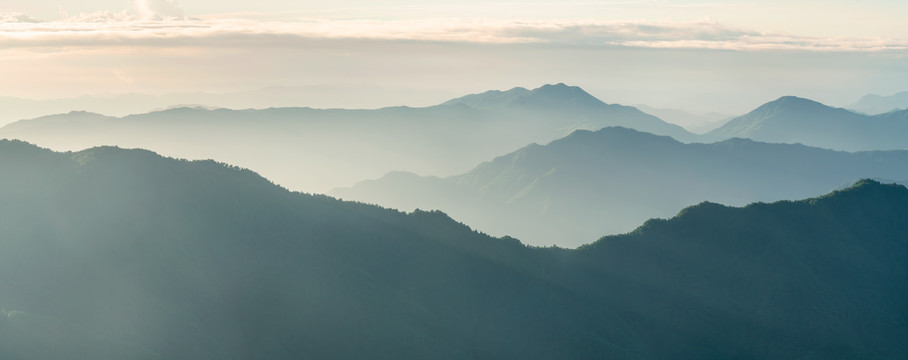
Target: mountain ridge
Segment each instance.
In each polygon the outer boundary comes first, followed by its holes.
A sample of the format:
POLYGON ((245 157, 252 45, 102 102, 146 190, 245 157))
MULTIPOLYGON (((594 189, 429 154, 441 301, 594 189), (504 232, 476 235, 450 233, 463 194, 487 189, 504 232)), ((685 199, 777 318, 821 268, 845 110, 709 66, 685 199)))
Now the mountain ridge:
POLYGON ((908 108, 908 90, 887 96, 883 96, 875 94, 869 94, 862 97, 856 102, 848 107, 849 108, 870 115, 876 115, 902 109, 908 108))
POLYGON ((908 230, 908 189, 866 181, 853 190, 813 199, 731 208, 703 203, 667 220, 653 220, 636 233, 602 238, 592 245, 575 250, 526 246, 511 238, 491 238, 434 211, 400 212, 323 196, 289 192, 252 172, 216 162, 168 159, 146 151, 104 147, 78 153, 57 153, 21 142, 0 141, 0 290, 0 356, 6 358, 133 359, 258 358, 331 358, 346 359, 581 358, 791 358, 813 356, 824 358, 904 357, 908 352, 904 339, 908 331, 908 260, 904 235, 908 230))
POLYGON ((330 194, 346 199, 364 201, 398 209, 443 209, 454 218, 497 236, 510 235, 536 245, 554 242, 561 246, 572 247, 587 243, 601 235, 627 232, 646 219, 671 216, 687 206, 706 200, 732 205, 743 205, 751 202, 803 198, 831 191, 844 183, 867 177, 908 179, 908 151, 878 151, 851 153, 810 147, 797 144, 771 144, 748 139, 734 138, 711 144, 684 144, 670 137, 659 136, 619 127, 609 127, 594 132, 582 130, 544 145, 534 144, 479 164, 468 172, 446 177, 429 179, 413 175, 365 181, 350 188, 335 189, 330 194))
POLYGON ((468 100, 485 96, 535 96, 532 101, 496 102, 492 105, 476 108, 464 103, 447 103, 426 107, 391 107, 369 110, 294 108, 279 108, 232 110, 228 109, 179 108, 126 116, 97 118, 88 125, 69 120, 73 115, 20 121, 0 128, 0 138, 17 138, 62 151, 75 151, 100 145, 117 145, 128 148, 146 148, 168 156, 192 159, 214 159, 254 169, 286 187, 309 192, 326 192, 334 187, 351 185, 363 179, 374 178, 394 170, 406 170, 424 174, 450 175, 468 170, 476 164, 493 156, 506 153, 533 142, 548 142, 566 135, 576 129, 597 129, 618 124, 693 141, 700 138, 680 127, 667 123, 633 108, 603 104, 581 89, 561 84, 544 86, 531 90, 523 89, 468 95, 468 100), (279 160, 290 154, 294 156, 291 165, 279 160), (579 106, 571 101, 580 99, 591 106, 579 106))
POLYGON ((766 103, 746 114, 730 120, 724 125, 706 134, 718 138, 745 137, 767 142, 788 143, 802 143, 806 145, 838 150, 851 151, 886 150, 908 149, 908 140, 898 134, 908 133, 908 118, 899 118, 898 113, 870 116, 856 113, 846 109, 831 107, 812 100, 791 96, 783 96, 776 100, 766 103))

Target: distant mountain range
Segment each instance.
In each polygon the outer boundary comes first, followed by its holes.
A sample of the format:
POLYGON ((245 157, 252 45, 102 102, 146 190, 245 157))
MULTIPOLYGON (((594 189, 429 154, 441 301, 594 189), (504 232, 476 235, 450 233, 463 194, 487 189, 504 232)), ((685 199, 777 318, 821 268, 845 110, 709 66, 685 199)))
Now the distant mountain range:
MULTIPOLYGON (((908 248, 908 188, 867 181, 816 199, 732 208, 706 202, 687 209, 671 220, 651 220, 629 235, 608 237, 576 250, 527 247, 512 239, 482 235, 438 212, 402 213, 367 205, 286 191, 249 171, 209 161, 191 162, 162 158, 148 151, 98 148, 72 153, 56 153, 16 141, 0 141, 0 334, 0 359, 245 359, 254 358, 411 359, 531 359, 878 358, 908 358, 908 248)), ((573 140, 548 145, 556 148, 610 133, 577 132, 573 140)), ((728 148, 764 145, 740 141, 713 145, 728 148)), ((684 148, 661 137, 668 147, 684 148)), ((729 150, 728 158, 742 156, 729 150)))
MULTIPOLYGON (((685 143, 708 143, 731 138, 744 138, 773 143, 799 143, 814 147, 850 151, 908 149, 908 110, 870 116, 830 107, 810 100, 787 96, 766 104, 703 135, 698 135, 632 107, 604 103, 577 87, 557 83, 533 89, 515 88, 505 91, 491 91, 456 98, 439 105, 421 108, 394 107, 371 110, 280 108, 238 110, 183 107, 121 117, 114 117, 86 112, 73 112, 19 121, 0 128, 0 138, 21 139, 57 150, 75 151, 99 145, 112 145, 153 150, 165 155, 191 159, 213 159, 253 169, 282 185, 295 190, 323 193, 333 188, 351 186, 364 179, 373 179, 393 171, 406 170, 414 173, 448 176, 467 172, 478 163, 533 143, 547 143, 565 136, 576 130, 598 130, 605 127, 618 126, 670 137, 685 143)), ((677 112, 648 109, 678 121, 684 117, 677 112)))
POLYGON ((219 93, 191 92, 171 93, 160 95, 141 94, 135 93, 127 94, 88 96, 36 100, 12 97, 0 97, 0 126, 20 120, 73 111, 93 112, 113 116, 123 116, 157 111, 179 105, 237 109, 300 106, 307 106, 317 108, 351 108, 356 109, 385 107, 391 105, 404 105, 396 99, 407 99, 407 105, 418 106, 438 103, 438 99, 451 98, 446 92, 408 90, 384 88, 365 85, 343 84, 338 86, 325 85, 263 88, 254 90, 219 93))
POLYGON ((765 104, 745 115, 732 119, 722 126, 706 134, 715 138, 748 138, 759 141, 782 143, 798 143, 823 148, 850 151, 908 149, 908 110, 897 111, 873 116, 859 114, 840 108, 833 108, 811 100, 790 96, 786 96, 765 104))
POLYGON ((443 178, 418 176, 412 173, 394 172, 376 180, 365 181, 350 188, 333 190, 330 194, 346 199, 367 202, 400 209, 442 209, 456 219, 495 235, 510 235, 534 245, 576 246, 590 242, 602 235, 628 232, 648 218, 673 216, 684 207, 706 200, 732 205, 816 196, 865 176, 908 181, 908 151, 846 153, 797 145, 764 143, 743 139, 733 139, 711 144, 685 144, 668 137, 654 135, 614 126, 594 132, 579 131, 543 146, 534 144, 480 165, 467 173, 443 178))
POLYGON ((468 170, 477 163, 534 142, 548 142, 564 136, 577 129, 595 129, 618 125, 674 137, 682 141, 694 141, 699 138, 676 125, 669 124, 631 107, 605 104, 579 88, 557 83, 531 90, 518 88, 503 92, 495 91, 455 99, 440 105, 423 108, 396 107, 373 110, 355 110, 296 108, 277 108, 258 110, 179 108, 118 118, 83 112, 74 112, 15 122, 0 129, 0 138, 21 139, 58 150, 77 150, 100 145, 113 145, 150 149, 166 155, 194 159, 214 159, 254 169, 283 185, 298 190, 323 193, 336 186, 349 186, 363 179, 381 176, 389 171, 402 169, 429 174, 454 174, 468 170))
POLYGON ((847 108, 866 114, 879 114, 901 110, 908 109, 908 91, 907 91, 888 96, 882 96, 874 94, 869 94, 864 96, 857 102, 847 108))
POLYGON ((716 112, 712 112, 701 114, 693 114, 683 110, 667 108, 657 108, 636 103, 635 107, 644 112, 655 116, 667 122, 681 126, 687 130, 696 134, 703 134, 719 127, 735 116, 716 112))

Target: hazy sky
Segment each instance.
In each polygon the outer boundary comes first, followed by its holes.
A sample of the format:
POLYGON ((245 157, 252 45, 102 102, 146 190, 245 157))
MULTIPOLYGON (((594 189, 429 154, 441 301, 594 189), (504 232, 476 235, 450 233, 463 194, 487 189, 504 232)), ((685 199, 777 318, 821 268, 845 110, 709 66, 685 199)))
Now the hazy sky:
MULTIPOLYGON (((560 82, 581 86, 606 102, 684 107, 695 110, 743 111, 783 95, 799 95, 843 107, 866 93, 890 94, 908 89, 908 1, 473 1, 313 1, 115 0, 0 0, 0 96, 35 98, 71 97, 92 94, 240 91, 275 86, 319 86, 385 88, 402 94, 425 91, 428 97, 389 99, 389 104, 426 105, 465 93, 560 82)), ((345 102, 354 107, 361 103, 353 96, 345 102)))

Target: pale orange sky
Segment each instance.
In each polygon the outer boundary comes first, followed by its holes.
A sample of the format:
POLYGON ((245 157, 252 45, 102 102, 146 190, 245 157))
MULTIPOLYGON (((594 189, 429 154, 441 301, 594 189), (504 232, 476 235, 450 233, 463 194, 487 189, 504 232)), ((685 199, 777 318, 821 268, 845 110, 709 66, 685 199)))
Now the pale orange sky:
POLYGON ((887 94, 908 89, 908 27, 904 23, 908 1, 587 1, 567 2, 529 1, 482 2, 478 1, 384 1, 291 2, 271 0, 248 2, 151 0, 0 1, 0 95, 29 98, 72 97, 93 94, 241 91, 273 86, 356 85, 413 91, 428 90, 438 98, 401 98, 393 104, 424 105, 445 100, 444 96, 517 86, 533 87, 545 83, 564 82, 583 87, 608 102, 640 103, 705 109, 718 99, 730 108, 744 109, 782 95, 799 95, 841 106, 868 92, 887 94))

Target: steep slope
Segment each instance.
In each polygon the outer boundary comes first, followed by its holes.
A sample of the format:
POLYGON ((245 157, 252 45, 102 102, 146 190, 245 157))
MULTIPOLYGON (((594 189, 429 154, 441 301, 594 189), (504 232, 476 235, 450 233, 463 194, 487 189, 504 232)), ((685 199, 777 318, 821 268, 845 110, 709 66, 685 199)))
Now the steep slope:
POLYGON ((480 165, 466 173, 441 179, 394 173, 380 179, 363 182, 351 188, 334 190, 331 194, 347 199, 369 202, 400 209, 442 209, 453 217, 479 229, 497 235, 511 235, 535 245, 552 245, 573 247, 590 242, 600 235, 627 232, 648 218, 672 216, 685 207, 706 200, 732 205, 743 205, 751 202, 801 198, 819 195, 860 178, 874 177, 898 180, 908 179, 908 151, 849 153, 832 151, 797 145, 760 143, 743 139, 734 139, 712 144, 684 144, 671 139, 623 128, 606 128, 595 132, 579 131, 544 146, 534 144, 480 165))
POLYGON ((824 148, 850 151, 908 149, 908 120, 887 114, 870 116, 854 113, 844 109, 834 108, 806 99, 790 96, 786 96, 763 105, 749 113, 731 120, 721 127, 706 134, 725 139, 734 137, 747 138, 759 141, 786 143, 797 143, 824 148))
POLYGON ((496 239, 477 233, 437 212, 404 213, 286 191, 250 172, 209 161, 191 162, 161 158, 147 151, 98 148, 75 153, 55 153, 18 142, 0 141, 0 309, 0 354, 5 358, 33 359, 63 357, 71 359, 320 358, 348 359, 453 358, 731 358, 904 358, 908 353, 906 321, 908 189, 868 181, 822 198, 733 209, 707 203, 685 210, 676 219, 649 222, 631 235, 605 238, 579 250, 529 248, 512 239, 496 239))
POLYGON ((216 159, 256 170, 281 185, 306 192, 325 192, 335 187, 352 185, 364 179, 377 177, 395 169, 405 169, 421 173, 449 175, 467 171, 477 163, 533 142, 547 142, 564 136, 576 129, 597 129, 607 126, 619 125, 693 141, 696 136, 633 108, 604 104, 579 88, 558 84, 531 90, 521 89, 472 95, 437 106, 422 108, 395 107, 372 110, 281 108, 240 110, 192 108, 179 108, 115 118, 78 112, 20 121, 0 128, 0 138, 20 139, 58 150, 76 151, 94 146, 109 145, 150 149, 165 155, 193 159, 216 159))

